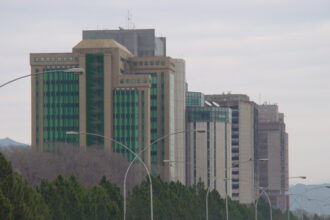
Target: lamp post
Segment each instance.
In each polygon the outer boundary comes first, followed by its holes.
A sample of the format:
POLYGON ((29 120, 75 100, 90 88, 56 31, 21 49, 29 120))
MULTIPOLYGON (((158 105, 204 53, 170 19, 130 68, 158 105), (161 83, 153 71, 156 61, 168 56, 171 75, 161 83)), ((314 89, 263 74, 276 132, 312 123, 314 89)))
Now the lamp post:
MULTIPOLYGON (((127 212, 126 205, 126 182, 128 173, 131 168, 136 160, 138 159, 140 155, 148 149, 154 144, 160 141, 173 135, 175 135, 186 132, 186 130, 182 130, 184 131, 179 131, 171 133, 156 139, 156 140, 152 142, 146 147, 139 152, 137 154, 133 160, 132 160, 127 169, 125 173, 124 180, 124 185, 123 189, 124 193, 124 220, 126 220, 126 210, 127 212)), ((149 178, 150 182, 150 192, 151 210, 151 220, 153 220, 153 204, 152 187, 152 183, 151 178, 149 178)), ((196 132, 201 133, 205 133, 205 131, 203 130, 193 130, 196 132)), ((141 161, 140 158, 139 161, 141 161)))
MULTIPOLYGON (((305 191, 306 192, 301 193, 301 197, 302 196, 306 194, 311 191, 319 189, 324 189, 325 188, 330 189, 330 185, 328 185, 324 186, 314 187, 310 189, 305 191)), ((302 210, 302 220, 304 219, 303 208, 302 210)), ((304 196, 305 198, 307 197, 305 196, 304 196)))
POLYGON ((7 85, 16 81, 24 78, 36 76, 42 74, 52 73, 56 72, 61 73, 71 73, 76 75, 80 75, 84 73, 84 69, 82 68, 68 68, 70 69, 60 70, 53 70, 40 72, 29 74, 19 77, 18 77, 0 85, 0 89, 1 88, 7 85))
MULTIPOLYGON (((225 178, 224 180, 226 181, 225 190, 225 206, 226 216, 226 220, 230 219, 229 218, 228 203, 228 190, 227 192, 228 188, 227 183, 228 180, 233 180, 230 178, 225 178)), ((207 190, 206 199, 206 220, 208 220, 208 197, 211 187, 211 186, 210 184, 207 190)), ((249 160, 241 162, 242 163, 235 163, 238 164, 242 164, 253 161, 251 158, 249 160)), ((231 168, 226 168, 229 170, 234 167, 229 167, 231 168)), ((217 180, 216 179, 215 176, 213 181, 217 180)))
MULTIPOLYGON (((294 176, 286 178, 289 180, 290 179, 307 179, 307 177, 305 176, 294 176)), ((287 212, 287 216, 288 220, 290 220, 290 208, 288 208, 287 212)), ((288 194, 288 196, 292 195, 296 195, 294 194, 288 194)), ((289 199, 289 204, 290 202, 290 197, 289 199)))
POLYGON ((270 199, 268 194, 264 189, 263 187, 258 187, 257 189, 261 190, 262 191, 259 197, 258 198, 255 203, 255 219, 257 220, 257 207, 259 199, 262 195, 263 194, 265 195, 268 201, 269 206, 270 210, 270 220, 272 220, 272 207, 270 199))
MULTIPOLYGON (((211 183, 208 187, 206 195, 206 220, 208 220, 208 197, 211 187, 211 183)), ((216 178, 214 176, 213 182, 215 182, 216 178)))
MULTIPOLYGON (((109 141, 111 141, 119 145, 127 150, 134 155, 135 155, 135 158, 133 159, 137 159, 141 162, 145 169, 147 173, 150 183, 150 206, 151 216, 151 220, 153 220, 153 209, 152 190, 152 181, 150 172, 148 168, 139 155, 133 151, 127 146, 116 140, 99 134, 91 133, 85 132, 87 133, 72 131, 67 131, 66 134, 69 135, 77 135, 81 134, 94 136, 99 137, 101 137, 109 141)), ((126 219, 126 208, 125 210, 126 204, 126 195, 125 197, 124 204, 124 220, 126 219)), ((124 190, 124 196, 125 194, 125 189, 126 191, 125 185, 124 190)), ((130 165, 131 167, 131 164, 130 165)))
MULTIPOLYGON (((269 197, 265 190, 261 187, 259 187, 255 189, 258 190, 258 189, 262 190, 262 192, 259 197, 258 197, 254 203, 255 207, 255 220, 259 219, 258 218, 258 213, 257 209, 258 201, 261 195, 264 194, 265 194, 265 195, 267 198, 270 205, 270 212, 271 220, 272 220, 272 209, 269 197)), ((258 161, 269 161, 269 159, 267 158, 259 158, 258 161)))

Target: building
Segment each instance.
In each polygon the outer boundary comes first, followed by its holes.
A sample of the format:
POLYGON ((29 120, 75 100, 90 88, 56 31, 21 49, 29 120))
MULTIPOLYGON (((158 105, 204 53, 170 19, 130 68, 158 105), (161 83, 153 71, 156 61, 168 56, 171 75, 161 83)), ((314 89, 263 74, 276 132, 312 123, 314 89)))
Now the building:
MULTIPOLYGON (((155 37, 155 29, 126 29, 120 28, 117 30, 83 30, 83 39, 112 39, 118 42, 127 48, 135 56, 143 57, 150 56, 166 56, 166 37, 155 37)), ((175 91, 175 105, 174 117, 176 132, 185 130, 185 62, 181 59, 173 59, 172 63, 176 73, 174 81, 175 91)), ((174 157, 177 161, 185 158, 185 138, 183 134, 179 135, 176 135, 170 138, 174 139, 175 143, 174 157)), ((177 164, 177 168, 174 175, 174 179, 179 181, 185 183, 185 164, 177 164)))
POLYGON ((120 28, 117 30, 83 30, 83 40, 108 39, 112 39, 125 46, 133 55, 138 56, 166 56, 166 37, 155 37, 155 29, 126 29, 120 28))
POLYGON ((259 116, 259 132, 258 137, 259 139, 258 150, 260 158, 268 158, 268 161, 259 161, 259 185, 265 189, 269 195, 273 206, 284 211, 288 210, 289 206, 289 199, 286 193, 288 190, 288 182, 289 178, 288 173, 288 135, 285 129, 284 114, 278 112, 278 106, 276 105, 263 104, 258 106, 259 116))
POLYGON ((204 94, 197 92, 187 92, 186 104, 187 106, 186 114, 187 118, 187 133, 186 131, 187 139, 186 155, 187 171, 187 185, 196 185, 199 181, 203 182, 206 188, 216 189, 220 194, 221 196, 225 197, 226 195, 231 196, 231 187, 232 181, 230 169, 231 165, 231 112, 230 108, 226 108, 215 106, 204 106, 204 94))
POLYGON ((185 93, 184 60, 161 56, 145 56, 141 57, 135 56, 125 47, 114 40, 108 39, 99 39, 95 40, 83 40, 74 47, 71 53, 34 53, 30 55, 31 73, 50 71, 46 74, 42 74, 31 78, 32 88, 32 146, 41 150, 49 150, 53 143, 64 142, 78 145, 83 148, 95 145, 104 146, 105 149, 120 152, 129 159, 133 159, 133 155, 108 139, 85 134, 90 133, 99 134, 116 140, 128 146, 137 153, 151 143, 158 140, 150 149, 145 151, 143 158, 154 174, 159 174, 166 180, 179 180, 184 182, 185 167, 170 166, 163 160, 175 160, 176 154, 184 154, 184 147, 175 147, 180 141, 178 135, 172 135, 161 140, 159 138, 172 133, 183 127, 175 120, 184 117, 184 103, 181 103, 185 93), (73 67, 79 67, 85 70, 84 74, 78 75, 62 72, 73 67), (66 131, 80 131, 79 137, 66 135, 66 131))
POLYGON ((210 103, 215 103, 222 107, 229 107, 232 111, 231 138, 232 136, 232 164, 231 168, 232 172, 232 199, 244 203, 253 203, 258 195, 257 189, 258 185, 258 181, 256 161, 257 155, 257 136, 258 134, 257 129, 258 112, 256 104, 250 101, 248 96, 236 94, 222 94, 218 95, 205 95, 205 99, 210 103))

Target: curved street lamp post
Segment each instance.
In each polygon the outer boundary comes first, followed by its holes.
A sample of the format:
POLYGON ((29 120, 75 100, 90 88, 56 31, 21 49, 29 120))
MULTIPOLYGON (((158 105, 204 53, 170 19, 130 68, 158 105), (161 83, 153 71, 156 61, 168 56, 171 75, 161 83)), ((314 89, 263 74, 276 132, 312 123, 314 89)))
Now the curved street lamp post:
MULTIPOLYGON (((288 177, 287 180, 292 179, 307 179, 307 177, 305 176, 294 176, 292 177, 288 177)), ((287 219, 290 220, 290 207, 287 211, 287 219)), ((297 195, 295 194, 288 194, 289 196, 292 195, 297 195)), ((289 198, 289 202, 290 204, 290 200, 289 198)))
POLYGON ((80 75, 84 73, 84 69, 82 68, 68 68, 70 69, 58 70, 53 70, 45 71, 29 74, 19 77, 18 77, 0 85, 0 89, 1 88, 9 84, 24 78, 31 77, 43 74, 58 72, 59 73, 70 73, 76 75, 80 75))
MULTIPOLYGON (((138 158, 139 155, 140 157, 142 153, 151 148, 152 145, 160 141, 173 135, 175 135, 186 132, 186 130, 182 131, 180 131, 171 133, 159 138, 152 142, 146 147, 139 152, 137 154, 133 160, 132 160, 127 169, 125 173, 124 180, 124 201, 124 220, 126 220, 126 213, 127 209, 126 205, 127 201, 126 194, 126 186, 127 176, 129 171, 133 165, 134 163, 138 158)), ((152 202, 152 183, 150 178, 150 190, 151 188, 150 195, 150 199, 152 202)), ((201 130, 194 130, 194 132, 203 133, 205 133, 205 131, 201 130)), ((153 220, 153 211, 151 211, 152 220, 153 220)), ((151 207, 153 210, 153 207, 151 203, 151 207)))
POLYGON ((259 199, 262 195, 263 194, 265 195, 268 201, 270 212, 270 220, 272 220, 272 205, 268 194, 264 189, 263 187, 258 187, 257 189, 261 190, 262 191, 260 195, 256 201, 255 204, 255 219, 257 220, 257 216, 258 212, 257 211, 257 207, 259 199))
MULTIPOLYGON (((101 137, 107 140, 115 143, 119 145, 127 150, 134 155, 136 159, 137 159, 141 162, 145 169, 147 173, 150 184, 150 204, 151 220, 153 220, 153 208, 152 185, 152 181, 150 172, 148 168, 144 162, 143 161, 141 157, 127 146, 116 140, 105 136, 93 133, 87 133, 72 131, 67 131, 66 134, 69 135, 80 135, 78 134, 89 135, 99 137, 101 137)), ((126 219, 126 211, 125 207, 126 203, 126 200, 124 200, 124 220, 126 219)), ((124 194, 126 189, 124 187, 124 194)), ((130 165, 131 167, 131 164, 130 165)))
MULTIPOLYGON (((224 180, 226 181, 225 190, 225 206, 226 216, 226 220, 229 220, 229 216, 228 199, 228 186, 227 181, 229 180, 233 180, 230 178, 225 178, 224 180)), ((207 190, 206 199, 206 220, 208 220, 208 196, 210 191, 211 185, 210 185, 207 190)), ((237 165, 243 164, 246 163, 254 161, 250 158, 249 160, 240 162, 241 163, 235 163, 233 164, 237 165)), ((225 170, 229 170, 235 167, 233 167, 233 166, 228 168, 225 170)), ((265 158, 266 159, 258 159, 262 161, 265 160, 269 160, 265 158)), ((213 181, 217 180, 216 179, 215 177, 213 181)))
MULTIPOLYGON (((174 135, 186 132, 187 131, 181 131, 172 133, 164 136, 157 139, 153 142, 148 145, 147 147, 140 151, 141 152, 136 153, 133 151, 127 146, 119 142, 114 139, 106 137, 102 135, 91 133, 85 133, 73 131, 69 131, 65 134, 72 135, 77 135, 82 134, 95 136, 100 137, 118 144, 126 149, 130 152, 135 155, 134 159, 132 160, 127 169, 125 173, 124 182, 124 220, 126 220, 126 210, 127 212, 126 205, 126 182, 128 173, 130 169, 133 165, 136 160, 140 161, 144 167, 148 175, 148 177, 150 184, 150 210, 151 220, 153 220, 153 189, 151 176, 150 171, 146 165, 143 161, 141 157, 141 154, 148 149, 154 144, 161 140, 162 140, 172 135, 174 135)), ((204 133, 205 131, 200 130, 196 130, 196 132, 200 133, 204 133)))
MULTIPOLYGON (((303 192, 304 193, 295 194, 293 195, 300 196, 301 196, 306 199, 306 198, 309 199, 304 195, 311 191, 319 189, 321 189, 325 188, 330 189, 330 185, 328 185, 324 186, 314 187, 303 192)), ((304 218, 303 209, 301 206, 302 215, 301 213, 301 219, 303 220, 304 218)))

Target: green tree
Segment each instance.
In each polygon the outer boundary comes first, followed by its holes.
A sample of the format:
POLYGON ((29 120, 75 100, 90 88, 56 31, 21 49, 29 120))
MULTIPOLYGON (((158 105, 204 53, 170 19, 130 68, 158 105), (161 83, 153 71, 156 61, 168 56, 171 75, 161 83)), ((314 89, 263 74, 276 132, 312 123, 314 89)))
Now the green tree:
POLYGON ((92 187, 92 188, 88 190, 85 207, 85 211, 87 219, 94 220, 120 219, 119 218, 120 216, 120 212, 117 204, 113 201, 112 201, 104 188, 98 185, 96 185, 92 187))
POLYGON ((112 219, 121 219, 121 216, 123 212, 123 198, 120 192, 120 191, 119 187, 114 184, 110 183, 106 178, 107 177, 103 176, 100 182, 100 186, 104 188, 111 201, 112 207, 112 219))
POLYGON ((0 219, 5 220, 11 220, 13 219, 12 206, 10 203, 9 199, 3 195, 2 191, 0 189, 0 219))
POLYGON ((66 220, 68 219, 73 220, 77 220, 86 219, 86 216, 84 216, 84 204, 85 195, 86 191, 82 184, 81 184, 72 176, 66 180, 60 174, 53 182, 43 181, 38 188, 38 190, 43 196, 47 204, 50 209, 52 214, 52 218, 55 220, 66 220))
POLYGON ((50 215, 49 210, 41 195, 34 189, 28 186, 28 185, 20 176, 15 173, 11 173, 2 180, 1 184, 1 188, 4 195, 10 202, 12 207, 13 217, 16 220, 38 220, 49 219, 50 215))

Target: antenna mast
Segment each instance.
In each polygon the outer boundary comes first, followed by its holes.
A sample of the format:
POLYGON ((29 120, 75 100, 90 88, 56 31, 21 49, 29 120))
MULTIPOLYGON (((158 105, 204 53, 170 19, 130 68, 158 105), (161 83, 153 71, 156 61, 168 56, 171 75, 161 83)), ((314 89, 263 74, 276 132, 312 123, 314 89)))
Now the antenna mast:
POLYGON ((129 10, 127 12, 127 24, 126 28, 129 29, 131 29, 132 25, 131 21, 132 23, 132 16, 129 10))

